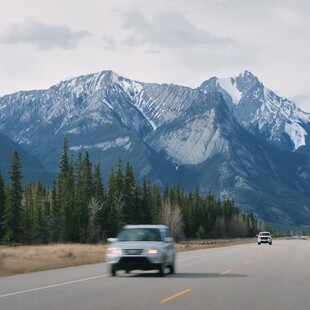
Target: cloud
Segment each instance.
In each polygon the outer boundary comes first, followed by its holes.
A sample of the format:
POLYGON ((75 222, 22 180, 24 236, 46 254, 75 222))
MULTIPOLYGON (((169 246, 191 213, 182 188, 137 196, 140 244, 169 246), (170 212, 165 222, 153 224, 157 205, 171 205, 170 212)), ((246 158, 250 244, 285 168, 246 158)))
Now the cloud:
POLYGON ((116 44, 115 40, 111 37, 107 36, 103 36, 102 35, 101 40, 103 44, 103 48, 105 49, 114 50, 116 48, 116 44))
POLYGON ((173 12, 159 13, 149 22, 140 12, 131 12, 124 14, 125 21, 123 24, 123 28, 132 32, 127 37, 124 43, 130 46, 149 46, 153 48, 184 48, 207 47, 211 49, 229 46, 235 44, 234 40, 228 37, 222 37, 214 35, 203 29, 198 29, 195 25, 185 18, 177 13, 173 12))
POLYGON ((32 18, 26 18, 23 23, 17 24, 12 24, 8 27, 6 31, 0 38, 0 42, 8 44, 16 44, 21 43, 35 45, 40 49, 47 50, 54 48, 68 49, 72 49, 76 48, 78 41, 83 38, 92 35, 86 31, 79 31, 73 32, 69 27, 62 25, 51 25, 45 24, 32 18))

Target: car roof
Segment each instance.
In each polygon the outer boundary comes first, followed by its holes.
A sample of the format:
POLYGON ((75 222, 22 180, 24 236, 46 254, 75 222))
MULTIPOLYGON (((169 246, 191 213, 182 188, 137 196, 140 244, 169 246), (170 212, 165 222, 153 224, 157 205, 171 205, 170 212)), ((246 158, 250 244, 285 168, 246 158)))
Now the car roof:
POLYGON ((126 225, 122 228, 127 229, 142 228, 151 229, 149 228, 158 229, 165 229, 169 228, 165 225, 160 224, 160 225, 143 224, 140 224, 136 225, 126 225))

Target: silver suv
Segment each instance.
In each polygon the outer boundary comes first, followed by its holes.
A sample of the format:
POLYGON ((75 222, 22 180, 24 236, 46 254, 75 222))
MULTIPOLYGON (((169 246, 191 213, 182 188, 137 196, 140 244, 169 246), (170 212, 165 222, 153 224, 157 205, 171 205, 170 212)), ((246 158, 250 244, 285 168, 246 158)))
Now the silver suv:
POLYGON ((118 234, 117 238, 109 238, 108 241, 112 243, 108 249, 106 259, 111 275, 115 276, 117 270, 124 270, 128 273, 132 270, 152 270, 157 269, 159 272, 159 276, 165 276, 165 268, 169 268, 171 274, 175 273, 175 243, 170 230, 166 225, 126 225, 118 234))
POLYGON ((269 245, 272 245, 272 235, 268 232, 261 232, 257 235, 258 239, 257 241, 258 243, 259 246, 261 243, 269 243, 269 245))

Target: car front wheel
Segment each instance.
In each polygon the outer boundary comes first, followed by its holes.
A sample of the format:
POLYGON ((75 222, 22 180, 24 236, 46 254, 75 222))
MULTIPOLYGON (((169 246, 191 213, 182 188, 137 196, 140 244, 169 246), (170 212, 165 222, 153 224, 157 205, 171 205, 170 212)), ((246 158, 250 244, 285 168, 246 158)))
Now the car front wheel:
POLYGON ((165 271, 164 264, 160 264, 158 276, 159 274, 160 277, 164 277, 165 275, 165 271))
POLYGON ((168 266, 170 271, 170 274, 174 274, 175 272, 175 257, 173 257, 173 259, 170 265, 168 266))
POLYGON ((116 270, 112 265, 111 267, 111 274, 113 277, 116 276, 116 270))

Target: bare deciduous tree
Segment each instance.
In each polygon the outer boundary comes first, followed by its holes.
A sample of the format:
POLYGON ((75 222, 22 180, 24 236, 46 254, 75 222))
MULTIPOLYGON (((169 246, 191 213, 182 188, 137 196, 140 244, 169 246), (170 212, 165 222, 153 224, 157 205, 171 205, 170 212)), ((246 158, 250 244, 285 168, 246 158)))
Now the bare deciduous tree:
POLYGON ((96 221, 97 213, 102 209, 103 205, 104 204, 100 203, 92 196, 88 206, 89 215, 89 219, 87 231, 87 236, 88 242, 92 242, 100 240, 100 227, 96 221))
POLYGON ((179 206, 175 204, 172 204, 168 198, 163 204, 162 207, 160 215, 160 222, 163 224, 167 225, 171 230, 174 237, 177 238, 181 237, 181 236, 183 232, 184 225, 181 210, 179 206))

